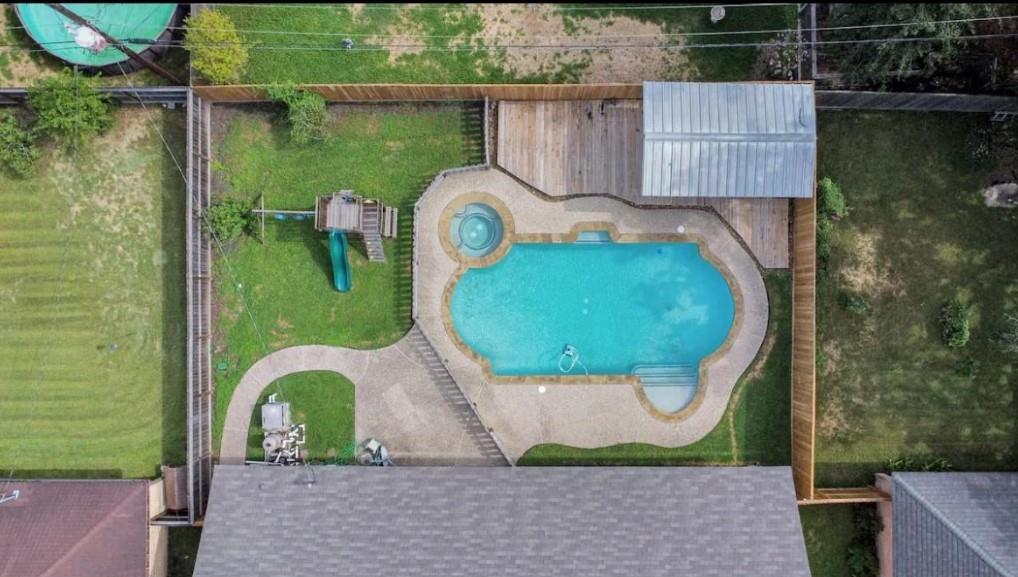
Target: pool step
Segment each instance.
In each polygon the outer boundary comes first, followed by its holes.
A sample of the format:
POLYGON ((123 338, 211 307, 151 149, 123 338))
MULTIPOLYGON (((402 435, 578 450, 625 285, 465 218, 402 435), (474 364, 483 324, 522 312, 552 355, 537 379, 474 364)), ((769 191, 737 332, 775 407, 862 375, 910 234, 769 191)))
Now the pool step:
POLYGON ((635 367, 632 371, 640 380, 647 398, 655 407, 666 413, 674 413, 688 406, 695 397, 698 382, 699 368, 698 364, 678 364, 674 365, 643 365, 635 367))
POLYGON ((640 379, 642 384, 646 387, 675 386, 697 386, 699 368, 698 364, 676 364, 674 365, 641 365, 634 368, 632 373, 640 379))

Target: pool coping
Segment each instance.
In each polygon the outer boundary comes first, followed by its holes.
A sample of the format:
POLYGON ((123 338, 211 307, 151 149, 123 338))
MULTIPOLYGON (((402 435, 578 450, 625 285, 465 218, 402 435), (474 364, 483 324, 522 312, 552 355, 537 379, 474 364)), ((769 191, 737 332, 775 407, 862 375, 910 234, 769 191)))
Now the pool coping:
POLYGON ((567 233, 516 233, 512 214, 501 200, 487 193, 476 192, 461 195, 453 199, 444 209, 439 224, 440 242, 450 257, 460 264, 443 291, 442 320, 447 334, 457 348, 480 365, 487 380, 498 385, 593 385, 626 383, 632 385, 642 405, 656 419, 671 422, 682 421, 695 413, 703 401, 709 367, 727 353, 742 326, 744 311, 742 293, 734 276, 725 263, 710 251, 702 235, 691 233, 621 233, 613 222, 605 221, 583 221, 575 223, 567 233), (732 294, 734 309, 734 318, 723 342, 698 362, 698 383, 692 400, 680 410, 673 412, 662 411, 651 402, 639 377, 632 374, 560 375, 551 374, 511 376, 497 375, 493 372, 490 359, 478 353, 460 337, 455 328, 451 313, 452 294, 463 275, 472 268, 485 268, 499 262, 517 244, 540 243, 575 244, 581 232, 607 231, 613 243, 677 242, 696 244, 701 257, 717 269, 725 280, 732 294), (502 217, 505 232, 499 246, 487 256, 478 258, 465 255, 454 247, 449 239, 449 227, 453 215, 466 205, 480 202, 488 204, 502 217))
POLYGON ((413 320, 435 348, 443 365, 492 434, 497 436, 511 462, 536 444, 556 443, 584 449, 627 443, 648 443, 664 447, 686 446, 705 437, 721 422, 730 405, 735 386, 755 361, 768 331, 769 299, 760 267, 736 233, 715 212, 689 207, 639 207, 611 197, 589 196, 552 199, 537 193, 496 168, 480 168, 442 175, 433 182, 415 206, 415 230, 413 264, 413 320), (725 343, 701 361, 697 398, 681 412, 656 414, 636 378, 598 375, 599 382, 554 381, 546 376, 529 376, 527 383, 500 382, 453 331, 446 329, 450 286, 465 268, 454 247, 442 244, 450 222, 442 218, 447 208, 471 201, 483 201, 496 208, 504 207, 504 245, 486 257, 489 265, 504 257, 512 242, 573 240, 585 230, 608 230, 615 240, 695 240, 692 236, 701 236, 700 253, 723 273, 735 298, 740 298, 740 325, 734 322, 725 343))

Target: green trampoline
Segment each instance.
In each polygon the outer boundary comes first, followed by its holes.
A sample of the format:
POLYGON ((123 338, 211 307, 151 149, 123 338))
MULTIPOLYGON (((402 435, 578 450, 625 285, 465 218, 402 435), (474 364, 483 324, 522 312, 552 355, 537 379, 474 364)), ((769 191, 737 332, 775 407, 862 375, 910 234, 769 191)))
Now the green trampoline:
MULTIPOLYGON (((135 69, 134 62, 117 48, 108 45, 103 38, 87 27, 78 25, 45 4, 22 3, 14 5, 16 12, 29 36, 43 49, 66 62, 90 69, 119 73, 121 65, 126 71, 135 69)), ((63 4, 67 9, 79 15, 100 30, 117 39, 125 42, 128 47, 149 59, 164 51, 177 15, 177 4, 63 4), (156 47, 156 43, 161 41, 162 46, 156 47)))

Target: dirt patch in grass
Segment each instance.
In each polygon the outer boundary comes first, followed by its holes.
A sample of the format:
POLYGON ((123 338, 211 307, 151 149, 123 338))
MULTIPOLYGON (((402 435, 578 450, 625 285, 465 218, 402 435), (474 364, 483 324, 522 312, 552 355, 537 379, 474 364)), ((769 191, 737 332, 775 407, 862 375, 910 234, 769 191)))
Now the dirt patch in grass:
MULTIPOLYGON (((625 17, 581 18, 563 19, 554 5, 540 4, 521 5, 513 4, 482 4, 479 9, 484 22, 485 36, 500 44, 527 45, 559 44, 565 46, 636 44, 656 45, 670 41, 661 24, 625 17)), ((512 73, 519 76, 536 75, 563 68, 580 68, 579 81, 587 83, 606 82, 639 82, 645 79, 673 78, 676 71, 684 68, 688 61, 684 55, 675 49, 659 48, 618 48, 610 50, 507 50, 505 64, 512 73)))
POLYGON ((902 297, 906 293, 903 283, 893 272, 888 259, 880 257, 878 247, 883 239, 880 233, 870 232, 861 232, 849 238, 842 249, 849 255, 848 261, 840 271, 841 280, 849 290, 873 297, 884 296, 902 297))

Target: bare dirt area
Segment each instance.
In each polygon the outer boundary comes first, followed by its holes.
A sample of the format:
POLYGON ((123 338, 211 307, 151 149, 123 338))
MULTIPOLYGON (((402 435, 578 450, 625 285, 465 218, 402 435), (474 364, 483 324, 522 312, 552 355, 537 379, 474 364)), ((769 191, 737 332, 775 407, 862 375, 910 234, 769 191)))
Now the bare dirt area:
POLYGON ((675 49, 656 47, 670 40, 659 24, 638 21, 628 17, 591 18, 585 17, 573 17, 566 21, 553 5, 539 4, 482 4, 479 8, 484 23, 485 35, 493 43, 520 45, 536 45, 552 43, 575 48, 566 50, 520 49, 507 50, 505 66, 518 75, 540 74, 562 68, 575 68, 580 70, 577 81, 586 83, 609 82, 638 82, 648 79, 682 79, 688 76, 689 64, 685 56, 675 49), (581 47, 596 45, 621 45, 637 44, 651 46, 655 48, 627 48, 607 50, 588 50, 581 47))

